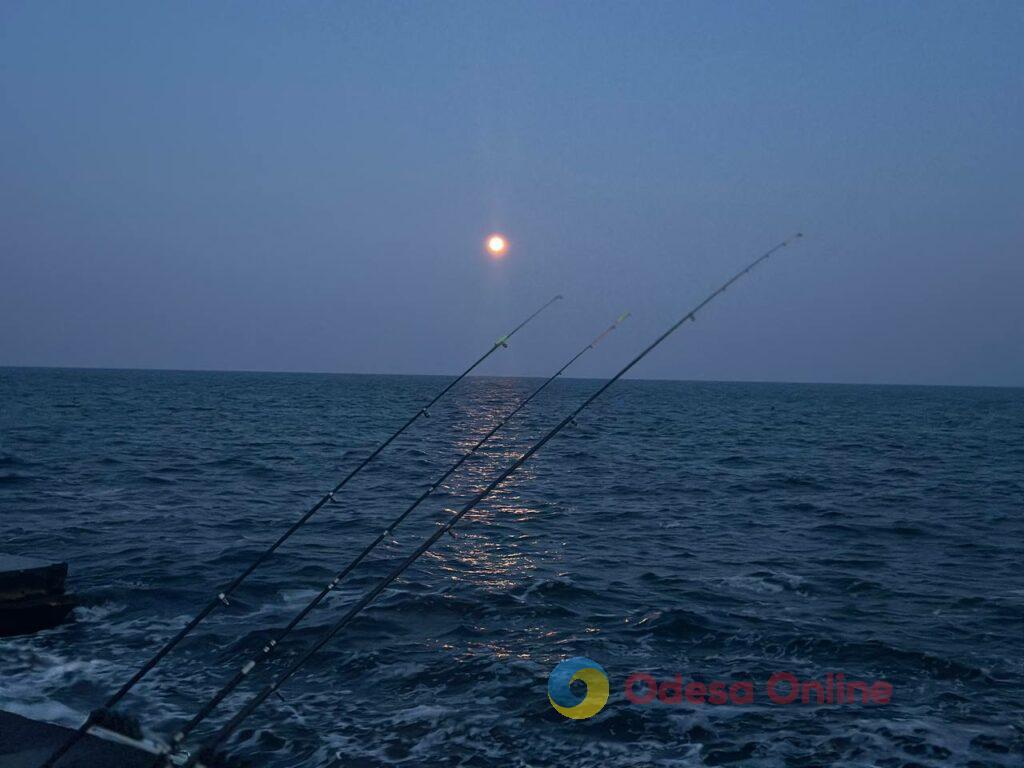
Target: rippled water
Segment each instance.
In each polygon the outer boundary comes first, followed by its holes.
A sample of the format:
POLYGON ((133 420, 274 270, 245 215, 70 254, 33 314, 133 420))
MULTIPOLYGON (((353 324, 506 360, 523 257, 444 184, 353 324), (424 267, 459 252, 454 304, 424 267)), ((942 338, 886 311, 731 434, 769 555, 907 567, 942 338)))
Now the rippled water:
MULTIPOLYGON (((486 765, 1009 766, 1021 763, 1024 663, 1024 390, 651 382, 622 382, 464 522, 343 635, 253 716, 233 745, 268 766, 486 765), (662 678, 763 681, 780 669, 814 680, 830 672, 894 684, 889 705, 773 705, 760 695, 753 705, 636 705, 624 697, 625 677, 638 670, 662 678), (559 660, 579 654, 600 662, 611 676, 611 700, 593 720, 566 721, 547 703, 547 674, 559 660)), ((0 551, 70 561, 72 589, 85 600, 75 622, 30 638, 0 640, 0 706, 35 717, 75 724, 286 525, 445 382, 440 378, 0 369, 0 551)), ((342 504, 326 509, 139 688, 127 704, 152 732, 166 735, 306 600, 535 381, 469 379, 347 488, 342 504)), ((493 475, 599 382, 570 379, 556 384, 413 519, 314 615, 271 665, 276 670, 431 530, 449 509, 493 475)), ((234 696, 208 725, 220 724, 244 699, 234 696)))

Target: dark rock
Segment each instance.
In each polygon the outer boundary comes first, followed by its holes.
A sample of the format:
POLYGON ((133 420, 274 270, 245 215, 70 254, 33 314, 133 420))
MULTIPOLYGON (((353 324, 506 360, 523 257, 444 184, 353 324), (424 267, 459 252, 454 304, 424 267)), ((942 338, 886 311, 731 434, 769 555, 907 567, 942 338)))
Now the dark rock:
POLYGON ((76 605, 76 601, 65 593, 65 582, 68 570, 67 563, 54 563, 13 555, 0 554, 0 636, 10 636, 31 633, 56 626, 62 622, 76 605))
MULTIPOLYGON (((36 721, 0 710, 0 765, 4 768, 38 768, 49 755, 68 738, 72 731, 61 726, 36 721)), ((87 735, 59 762, 60 768, 152 768, 154 754, 139 749, 87 735)))

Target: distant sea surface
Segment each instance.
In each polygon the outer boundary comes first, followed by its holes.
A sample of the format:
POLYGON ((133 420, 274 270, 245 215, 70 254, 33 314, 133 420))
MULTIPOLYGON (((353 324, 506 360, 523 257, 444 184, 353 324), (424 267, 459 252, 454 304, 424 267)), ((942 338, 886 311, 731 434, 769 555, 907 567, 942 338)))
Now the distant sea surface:
MULTIPOLYGON (((265 766, 1019 766, 1024 752, 1024 390, 627 381, 619 384, 447 536, 246 723, 231 748, 265 766), (777 670, 819 681, 829 672, 894 686, 888 705, 772 705, 762 684, 777 670), (624 696, 624 680, 634 671, 669 678, 757 682, 757 699, 751 705, 633 704, 624 696), (547 702, 547 676, 557 662, 582 655, 601 663, 612 681, 609 704, 590 720, 565 720, 547 702)), ((441 377, 0 369, 0 551, 70 562, 69 587, 84 601, 73 622, 35 636, 0 640, 0 707, 41 719, 76 725, 307 507, 446 383, 441 377)), ((167 736, 425 487, 539 380, 474 377, 459 385, 324 509, 138 688, 126 704, 150 732, 167 736)), ((601 382, 568 379, 556 383, 429 501, 333 595, 241 690, 245 696, 291 659, 465 500, 601 382)), ((236 695, 221 705, 200 735, 225 721, 245 699, 236 695)))

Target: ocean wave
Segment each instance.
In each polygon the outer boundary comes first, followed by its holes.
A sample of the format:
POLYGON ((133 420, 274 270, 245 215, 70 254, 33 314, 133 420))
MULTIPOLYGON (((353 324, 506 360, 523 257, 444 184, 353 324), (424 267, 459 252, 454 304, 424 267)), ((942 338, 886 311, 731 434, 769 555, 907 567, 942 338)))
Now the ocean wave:
MULTIPOLYGON (((256 711, 230 747, 268 768, 334 768, 338 765, 401 766, 577 765, 610 768, 699 766, 1016 766, 1024 752, 1014 729, 1024 677, 1019 651, 1024 598, 1016 543, 1024 539, 1017 435, 1024 435, 1024 391, 914 390, 915 409, 907 409, 902 388, 695 384, 628 381, 618 386, 616 398, 515 475, 450 539, 446 536, 256 711), (782 668, 816 680, 830 670, 865 679, 889 678, 897 689, 891 705, 870 708, 629 704, 622 683, 631 671, 759 680, 782 668), (561 659, 585 655, 606 667, 612 698, 591 720, 570 723, 547 703, 547 675, 561 659)), ((352 468, 437 387, 437 380, 412 377, 318 377, 94 372, 60 378, 2 370, 5 403, 0 489, 5 551, 69 561, 69 590, 83 600, 75 621, 34 636, 0 640, 0 697, 4 708, 73 725, 115 689, 342 474, 352 468), (80 402, 90 418, 63 419, 47 402, 80 402)), ((486 417, 520 382, 469 379, 459 386, 472 407, 437 408, 339 493, 344 514, 319 515, 250 578, 151 674, 124 705, 164 737, 286 624, 329 578, 460 453, 486 417)), ((261 686, 323 636, 346 610, 410 554, 448 508, 482 486, 543 429, 592 390, 592 382, 563 381, 552 387, 417 512, 316 609, 249 681, 261 686)), ((229 698, 208 725, 224 721, 239 703, 229 698)))

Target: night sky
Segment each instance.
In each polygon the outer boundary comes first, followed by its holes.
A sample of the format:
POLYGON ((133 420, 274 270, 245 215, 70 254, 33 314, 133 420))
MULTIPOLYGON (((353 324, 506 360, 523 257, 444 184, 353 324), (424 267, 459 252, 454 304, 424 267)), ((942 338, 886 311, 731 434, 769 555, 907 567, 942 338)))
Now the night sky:
POLYGON ((634 317, 573 373, 606 376, 737 268, 797 230, 807 237, 734 288, 633 372, 641 378, 1024 385, 1024 3, 778 2, 56 3, 0 3, 0 365, 23 365, 454 374, 554 293, 566 295, 480 373, 546 375, 626 309, 634 317), (496 230, 511 242, 505 258, 491 259, 483 243, 496 230))

